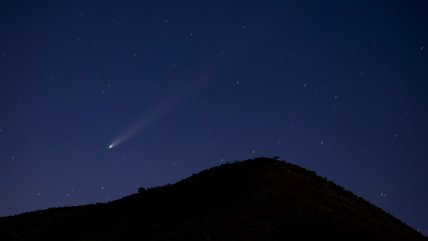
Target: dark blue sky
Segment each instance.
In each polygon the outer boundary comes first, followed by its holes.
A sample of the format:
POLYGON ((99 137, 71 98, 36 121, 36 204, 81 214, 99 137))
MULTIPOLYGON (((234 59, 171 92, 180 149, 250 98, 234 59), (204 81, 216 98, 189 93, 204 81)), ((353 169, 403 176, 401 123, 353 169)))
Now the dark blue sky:
POLYGON ((0 216, 56 206, 76 205, 113 200, 135 192, 139 186, 154 186, 172 183, 196 172, 225 162, 260 156, 276 156, 315 171, 363 197, 428 235, 428 107, 428 2, 423 0, 407 1, 338 1, 185 1, 2 1, 0 9, 0 216), (107 148, 118 139, 120 144, 107 148))

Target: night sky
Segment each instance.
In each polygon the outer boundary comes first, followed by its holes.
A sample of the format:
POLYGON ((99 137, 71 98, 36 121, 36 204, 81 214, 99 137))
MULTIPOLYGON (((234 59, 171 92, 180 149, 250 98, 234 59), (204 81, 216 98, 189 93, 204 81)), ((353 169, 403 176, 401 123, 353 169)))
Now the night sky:
POLYGON ((428 234, 428 4, 425 0, 406 1, 313 1, 184 1, 3 1, 0 5, 0 217, 38 209, 110 201, 136 192, 139 186, 150 187, 173 183, 194 173, 226 162, 262 156, 275 156, 312 170, 343 186, 392 214, 423 233, 428 234))

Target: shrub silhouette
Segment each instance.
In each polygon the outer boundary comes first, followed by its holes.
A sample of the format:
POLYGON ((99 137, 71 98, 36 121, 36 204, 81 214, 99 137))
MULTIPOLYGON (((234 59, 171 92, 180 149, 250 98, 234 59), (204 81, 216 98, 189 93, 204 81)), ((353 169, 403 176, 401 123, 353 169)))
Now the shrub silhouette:
POLYGON ((138 193, 142 193, 146 191, 147 191, 146 188, 143 187, 139 187, 138 189, 138 193))

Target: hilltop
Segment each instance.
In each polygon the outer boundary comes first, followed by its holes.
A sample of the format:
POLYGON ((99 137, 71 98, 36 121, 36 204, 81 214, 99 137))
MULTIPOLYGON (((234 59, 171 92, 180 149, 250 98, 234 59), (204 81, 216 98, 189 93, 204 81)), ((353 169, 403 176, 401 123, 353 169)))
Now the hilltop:
POLYGON ((174 184, 146 190, 142 188, 137 193, 109 203, 73 207, 55 208, 27 213, 10 217, 0 218, 0 240, 160 240, 259 240, 263 241, 278 240, 401 240, 412 241, 428 239, 389 214, 350 192, 310 171, 293 164, 270 158, 258 158, 239 162, 229 163, 200 172, 174 184))

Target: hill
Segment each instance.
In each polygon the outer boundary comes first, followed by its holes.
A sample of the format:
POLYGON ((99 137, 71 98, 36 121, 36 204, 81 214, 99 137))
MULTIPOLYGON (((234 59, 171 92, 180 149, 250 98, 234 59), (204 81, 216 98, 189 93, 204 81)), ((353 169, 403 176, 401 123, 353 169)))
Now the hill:
POLYGON ((10 217, 0 218, 0 240, 170 240, 229 240, 233 241, 250 240, 362 240, 401 240, 412 241, 428 239, 392 216, 352 193, 310 171, 289 163, 269 158, 258 158, 245 161, 226 164, 206 170, 171 185, 144 190, 140 192, 109 203, 74 207, 56 208, 28 213, 10 217))

